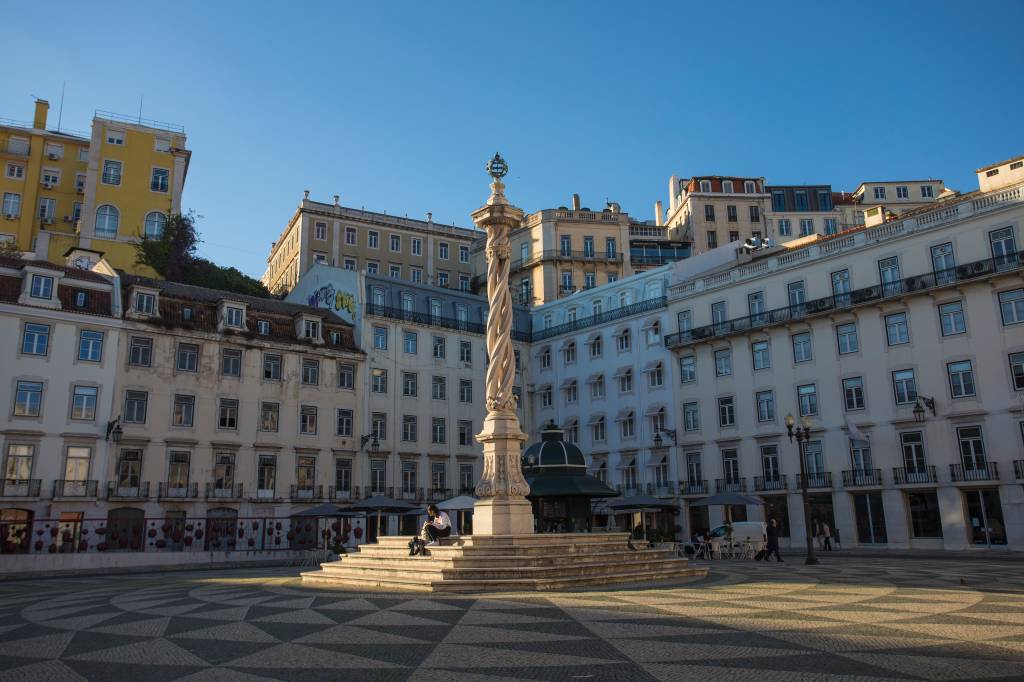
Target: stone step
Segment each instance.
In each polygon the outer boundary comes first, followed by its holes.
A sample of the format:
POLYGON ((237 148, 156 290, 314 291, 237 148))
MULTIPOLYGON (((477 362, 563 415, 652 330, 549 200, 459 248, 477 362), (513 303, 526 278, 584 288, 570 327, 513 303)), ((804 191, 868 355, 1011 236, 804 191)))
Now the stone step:
POLYGON ((560 566, 489 568, 452 568, 434 565, 426 562, 418 563, 414 566, 382 566, 374 564, 361 565, 345 562, 323 565, 322 570, 326 575, 348 577, 364 577, 370 579, 382 577, 429 580, 501 580, 524 579, 551 579, 615 574, 633 568, 637 572, 656 570, 669 570, 686 567, 685 561, 677 558, 623 563, 596 563, 560 566))
MULTIPOLYGON (((531 556, 557 554, 599 554, 607 552, 612 548, 617 549, 627 547, 624 540, 618 543, 603 542, 597 543, 578 542, 538 545, 513 545, 509 544, 479 545, 437 545, 429 548, 430 553, 436 557, 463 556, 473 555, 478 556, 531 556)), ((358 553, 370 556, 394 556, 408 553, 408 542, 401 544, 371 544, 361 545, 358 553)), ((646 543, 633 543, 639 549, 646 548, 646 543)))
POLYGON ((511 592, 557 590, 608 585, 636 584, 702 577, 707 574, 707 568, 695 568, 686 566, 654 570, 631 570, 593 576, 574 576, 563 578, 472 580, 443 580, 425 581, 415 576, 356 576, 328 575, 321 571, 301 573, 303 583, 315 586, 362 589, 403 590, 430 592, 457 592, 462 593, 485 592, 511 592))
POLYGON ((552 554, 523 557, 495 555, 480 555, 470 552, 460 555, 440 556, 432 552, 431 555, 410 557, 407 550, 399 554, 368 554, 361 552, 349 554, 342 557, 340 563, 358 565, 396 565, 407 566, 411 560, 418 563, 431 562, 445 567, 468 568, 484 568, 496 566, 501 567, 514 562, 518 565, 529 566, 571 565, 598 563, 629 562, 641 556, 646 560, 657 559, 669 559, 678 556, 671 550, 644 550, 640 552, 616 549, 594 554, 552 554))

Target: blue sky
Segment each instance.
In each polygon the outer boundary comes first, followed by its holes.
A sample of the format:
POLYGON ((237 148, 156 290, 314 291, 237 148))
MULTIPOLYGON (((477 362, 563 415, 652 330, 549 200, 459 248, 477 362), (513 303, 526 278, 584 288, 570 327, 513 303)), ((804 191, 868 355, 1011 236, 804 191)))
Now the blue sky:
POLYGON ((1018 30, 1024 21, 1024 2, 1013 2, 703 3, 542 2, 104 3, 11 3, 4 9, 6 69, 0 95, 0 117, 31 120, 32 96, 48 98, 56 109, 63 80, 67 81, 63 120, 67 128, 87 129, 94 108, 135 114, 143 96, 143 116, 185 125, 193 155, 183 205, 201 214, 202 254, 258 277, 273 242, 307 188, 313 198, 376 210, 465 225, 487 194, 484 163, 498 149, 509 162, 508 195, 526 211, 566 204, 579 191, 586 207, 602 208, 607 197, 638 218, 652 218, 654 200, 666 200, 670 174, 762 174, 775 183, 831 183, 836 190, 852 189, 862 180, 939 177, 958 190, 976 189, 975 167, 1023 153, 1024 53, 1018 30))

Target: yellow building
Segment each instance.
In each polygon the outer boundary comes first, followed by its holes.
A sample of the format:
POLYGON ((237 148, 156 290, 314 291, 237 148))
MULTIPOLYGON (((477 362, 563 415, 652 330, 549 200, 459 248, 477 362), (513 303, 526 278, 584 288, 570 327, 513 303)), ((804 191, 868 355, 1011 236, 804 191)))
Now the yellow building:
POLYGON ((185 148, 186 138, 182 127, 97 111, 93 119, 91 135, 47 130, 48 102, 37 99, 32 124, 0 120, 0 160, 3 164, 3 174, 0 178, 0 240, 14 241, 21 250, 58 264, 70 260, 88 268, 102 256, 116 268, 143 275, 156 275, 150 270, 135 264, 135 244, 143 234, 159 235, 169 214, 181 212, 181 198, 191 152, 185 148))

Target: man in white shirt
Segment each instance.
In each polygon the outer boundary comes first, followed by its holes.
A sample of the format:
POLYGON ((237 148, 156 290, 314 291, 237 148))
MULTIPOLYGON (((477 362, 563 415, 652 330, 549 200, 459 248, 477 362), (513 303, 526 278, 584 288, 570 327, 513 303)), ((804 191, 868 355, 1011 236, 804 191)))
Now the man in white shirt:
POLYGON ((436 505, 432 504, 427 507, 427 513, 430 518, 424 525, 422 531, 421 536, 428 546, 438 545, 438 539, 450 536, 451 532, 451 522, 447 513, 439 510, 436 505))

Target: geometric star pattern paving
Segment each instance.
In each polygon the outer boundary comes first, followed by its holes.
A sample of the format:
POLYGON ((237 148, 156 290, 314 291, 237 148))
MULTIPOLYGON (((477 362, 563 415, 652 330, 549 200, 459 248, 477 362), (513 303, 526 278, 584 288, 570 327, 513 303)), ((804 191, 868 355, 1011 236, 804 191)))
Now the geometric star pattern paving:
POLYGON ((444 680, 448 682, 510 680, 837 680, 1021 680, 1024 671, 1024 563, 1010 559, 933 560, 830 557, 821 567, 717 561, 708 577, 684 583, 560 593, 465 596, 433 594, 425 596, 330 590, 303 586, 293 568, 80 577, 0 583, 0 682, 111 680, 246 682, 329 680, 444 680))

